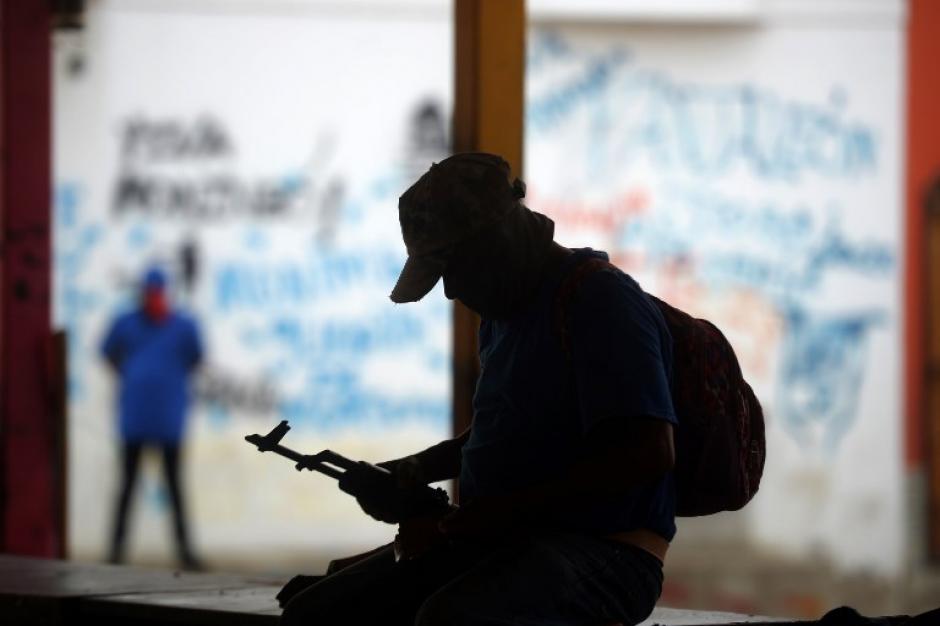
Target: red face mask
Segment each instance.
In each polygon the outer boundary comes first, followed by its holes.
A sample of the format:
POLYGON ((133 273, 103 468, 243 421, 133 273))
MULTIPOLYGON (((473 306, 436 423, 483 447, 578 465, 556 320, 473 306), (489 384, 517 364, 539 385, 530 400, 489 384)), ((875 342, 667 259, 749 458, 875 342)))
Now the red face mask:
POLYGON ((143 309, 146 316, 152 321, 159 323, 164 321, 169 316, 169 307, 164 290, 159 288, 146 288, 143 299, 143 309))

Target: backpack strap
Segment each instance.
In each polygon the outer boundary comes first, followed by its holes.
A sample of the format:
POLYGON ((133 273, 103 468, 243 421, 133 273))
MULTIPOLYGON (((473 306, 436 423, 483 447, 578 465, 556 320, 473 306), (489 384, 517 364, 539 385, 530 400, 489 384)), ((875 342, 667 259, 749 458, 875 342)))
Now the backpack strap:
POLYGON ((571 336, 568 322, 569 318, 570 304, 579 288, 587 277, 599 271, 617 269, 612 264, 605 260, 596 257, 592 257, 580 262, 566 274, 555 294, 554 305, 553 324, 556 336, 560 338, 561 348, 566 360, 571 361, 571 336))

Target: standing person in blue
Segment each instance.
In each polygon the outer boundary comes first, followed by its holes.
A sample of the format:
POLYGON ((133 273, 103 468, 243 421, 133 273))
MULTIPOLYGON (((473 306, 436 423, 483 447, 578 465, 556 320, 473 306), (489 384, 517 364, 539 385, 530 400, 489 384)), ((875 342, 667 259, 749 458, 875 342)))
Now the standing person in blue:
POLYGON ((141 452, 146 448, 157 448, 162 452, 164 473, 172 504, 174 528, 178 557, 182 566, 195 569, 199 564, 189 540, 180 475, 181 457, 186 415, 189 402, 189 379, 202 359, 203 351, 199 330, 194 320, 171 306, 168 294, 166 274, 158 268, 151 268, 143 277, 139 305, 135 310, 120 315, 112 322, 102 345, 101 352, 119 378, 118 406, 122 477, 116 507, 109 556, 110 563, 123 562, 129 507, 137 477, 141 452))
POLYGON ((461 506, 437 520, 402 520, 368 502, 359 502, 372 517, 399 524, 400 560, 388 548, 299 590, 289 584, 280 597, 286 604, 281 624, 319 626, 374 623, 428 626, 635 624, 649 616, 662 591, 662 563, 676 531, 673 430, 677 422, 671 396, 672 340, 660 311, 632 278, 610 265, 587 274, 566 294, 572 276, 587 261, 608 256, 590 249, 568 249, 554 242, 552 220, 523 206, 524 184, 511 178, 508 164, 497 155, 458 154, 432 166, 399 200, 399 216, 408 258, 390 298, 399 304, 419 300, 442 278, 446 297, 460 300, 483 318, 479 333, 481 369, 473 402, 473 423, 468 431, 414 455, 382 464, 405 481, 435 482, 459 476, 461 506))

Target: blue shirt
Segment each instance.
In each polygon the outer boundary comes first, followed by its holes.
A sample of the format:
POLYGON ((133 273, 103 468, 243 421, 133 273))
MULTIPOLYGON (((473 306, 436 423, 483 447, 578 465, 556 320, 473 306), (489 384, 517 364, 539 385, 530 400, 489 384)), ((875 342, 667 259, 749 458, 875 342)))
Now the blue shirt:
POLYGON ((119 425, 122 438, 128 442, 177 444, 182 437, 185 414, 189 399, 188 376, 202 356, 202 345, 197 326, 193 320, 178 313, 172 313, 161 323, 152 322, 142 311, 134 311, 120 316, 113 322, 102 344, 102 353, 118 366, 120 385, 118 396, 119 425))
MULTIPOLYGON (((570 336, 570 356, 565 356, 555 324, 555 294, 565 274, 587 256, 608 258, 605 253, 580 248, 567 258, 558 273, 544 280, 534 304, 508 320, 484 320, 479 331, 481 370, 473 402, 474 419, 470 438, 463 447, 460 480, 461 498, 468 501, 480 495, 496 495, 560 477, 575 459, 588 431, 604 420, 653 417, 677 424, 670 391, 672 364, 672 340, 660 311, 631 277, 621 272, 604 270, 588 274, 568 303, 567 325, 570 336)), ((568 512, 555 523, 570 529, 603 534, 647 527, 671 541, 675 533, 675 490, 671 472, 655 484, 634 489, 615 501, 568 512)))

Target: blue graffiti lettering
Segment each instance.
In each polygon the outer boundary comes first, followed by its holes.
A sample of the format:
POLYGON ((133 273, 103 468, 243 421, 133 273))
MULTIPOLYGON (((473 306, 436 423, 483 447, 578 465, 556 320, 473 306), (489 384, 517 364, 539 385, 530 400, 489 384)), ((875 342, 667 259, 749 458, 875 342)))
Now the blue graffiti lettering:
POLYGON ((289 261, 267 261, 259 262, 235 261, 218 264, 213 275, 215 310, 223 314, 241 310, 269 310, 310 304, 321 298, 343 292, 363 283, 392 285, 401 268, 404 259, 392 253, 365 255, 348 252, 324 252, 313 256, 305 262, 289 261))
POLYGON ((587 61, 584 71, 579 75, 559 86, 556 90, 543 95, 531 98, 526 104, 526 121, 537 129, 556 125, 572 114, 577 106, 590 101, 603 91, 608 85, 616 68, 624 62, 627 55, 620 51, 614 51, 608 58, 593 58, 587 61))
POLYGON ((701 188, 693 188, 677 184, 664 190, 662 205, 655 213, 643 214, 624 221, 616 241, 617 247, 643 250, 650 264, 656 266, 670 263, 677 259, 695 257, 697 278, 705 284, 747 286, 775 299, 780 297, 799 298, 817 288, 829 273, 841 270, 874 277, 888 277, 896 266, 896 254, 889 245, 875 241, 850 241, 844 233, 838 220, 833 217, 822 229, 817 225, 814 211, 801 203, 788 208, 772 202, 751 203, 701 188), (745 242, 729 248, 725 241, 745 242))
POLYGON ((339 355, 350 354, 360 357, 377 350, 406 347, 418 344, 424 337, 424 325, 419 317, 399 311, 393 313, 351 320, 333 319, 320 323, 309 323, 297 317, 276 317, 271 321, 269 332, 260 331, 254 342, 257 347, 267 340, 299 357, 315 354, 329 354, 334 358, 339 355))
POLYGON ((834 87, 835 95, 818 103, 782 97, 772 90, 748 83, 706 85, 676 80, 663 71, 644 69, 626 62, 630 57, 627 50, 612 46, 604 56, 584 50, 569 53, 575 46, 559 43, 557 35, 550 35, 546 43, 540 34, 533 45, 540 54, 559 49, 569 51, 564 64, 538 63, 530 74, 529 97, 526 104, 527 129, 533 141, 566 128, 592 137, 588 153, 623 167, 644 159, 661 170, 681 171, 707 177, 728 174, 742 167, 762 179, 798 182, 805 173, 834 178, 853 178, 876 170, 878 142, 872 127, 846 118, 846 95, 834 87))
POLYGON ((804 310, 794 309, 787 313, 788 338, 783 347, 780 380, 777 402, 780 419, 784 429, 798 442, 807 446, 820 447, 832 454, 854 421, 857 411, 858 391, 862 386, 867 345, 867 333, 871 327, 882 322, 884 316, 878 312, 864 313, 830 317, 810 314, 804 310))

